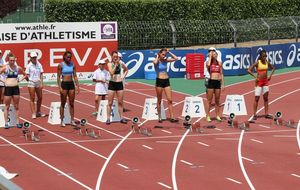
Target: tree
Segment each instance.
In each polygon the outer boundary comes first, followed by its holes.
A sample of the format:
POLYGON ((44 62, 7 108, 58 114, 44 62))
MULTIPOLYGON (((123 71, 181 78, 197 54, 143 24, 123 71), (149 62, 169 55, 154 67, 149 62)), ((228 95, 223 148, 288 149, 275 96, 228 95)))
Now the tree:
POLYGON ((2 18, 6 16, 8 14, 12 12, 16 11, 21 4, 21 0, 0 0, 0 18, 2 18))

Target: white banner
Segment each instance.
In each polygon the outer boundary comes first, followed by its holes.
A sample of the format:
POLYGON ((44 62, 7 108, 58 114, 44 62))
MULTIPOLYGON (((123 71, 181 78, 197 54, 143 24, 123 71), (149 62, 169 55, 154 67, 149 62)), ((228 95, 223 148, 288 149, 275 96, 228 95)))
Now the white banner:
POLYGON ((0 43, 22 43, 43 42, 66 42, 97 41, 117 41, 117 22, 65 22, 63 23, 32 23, 10 24, 0 24, 0 43))

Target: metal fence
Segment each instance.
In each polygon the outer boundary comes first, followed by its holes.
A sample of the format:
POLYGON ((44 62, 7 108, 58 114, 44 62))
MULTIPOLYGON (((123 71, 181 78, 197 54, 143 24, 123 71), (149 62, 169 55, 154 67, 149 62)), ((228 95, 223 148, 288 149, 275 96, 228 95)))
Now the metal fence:
MULTIPOLYGON (((241 20, 190 20, 168 21, 119 21, 118 24, 119 32, 118 30, 119 49, 125 50, 134 49, 154 49, 165 47, 173 48, 203 45, 231 43, 233 47, 237 47, 239 43, 252 41, 263 40, 269 45, 272 40, 283 39, 293 39, 298 43, 300 19, 300 16, 291 16, 289 17, 264 18, 241 20)), ((45 16, 43 11, 39 12, 33 12, 26 8, 4 18, 0 22, 5 23, 39 22, 45 22, 45 16)), ((42 10, 43 8, 42 4, 37 6, 42 10)))
POLYGON ((262 40, 266 40, 266 44, 270 44, 271 40, 282 39, 294 39, 298 42, 300 18, 299 16, 293 16, 291 17, 265 18, 242 20, 219 21, 215 20, 193 20, 171 21, 143 21, 133 22, 123 21, 119 22, 119 49, 147 49, 165 47, 182 47, 200 45, 232 43, 233 47, 237 47, 238 43, 243 42, 262 40))
POLYGON ((19 9, 13 13, 9 14, 5 17, 1 19, 0 18, 0 23, 19 23, 38 22, 45 22, 44 5, 42 1, 38 1, 40 2, 34 4, 34 6, 31 2, 28 6, 24 7, 19 7, 19 9))

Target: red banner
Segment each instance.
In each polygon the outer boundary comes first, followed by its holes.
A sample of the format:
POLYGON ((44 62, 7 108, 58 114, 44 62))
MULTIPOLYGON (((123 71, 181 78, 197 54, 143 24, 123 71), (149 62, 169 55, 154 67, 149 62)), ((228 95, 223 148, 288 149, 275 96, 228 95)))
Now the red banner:
POLYGON ((83 73, 92 72, 96 69, 95 65, 97 65, 101 59, 108 60, 110 59, 110 53, 115 50, 117 50, 118 45, 117 44, 118 31, 116 22, 69 22, 65 23, 31 23, 9 24, 0 24, 0 49, 3 55, 3 59, 7 62, 7 56, 11 51, 17 58, 17 64, 25 68, 30 59, 29 54, 34 50, 38 55, 38 60, 43 66, 45 73, 56 73, 57 65, 62 62, 64 51, 71 51, 73 55, 72 60, 76 66, 78 72, 83 73))
POLYGON ((73 55, 72 60, 76 66, 77 72, 93 72, 96 68, 97 63, 102 59, 107 60, 110 58, 110 53, 115 50, 117 50, 117 41, 101 41, 97 42, 70 42, 34 43, 3 44, 0 45, 1 51, 2 49, 3 59, 6 59, 8 54, 11 52, 17 57, 17 64, 25 68, 28 63, 30 59, 29 54, 33 51, 37 52, 39 61, 43 66, 45 73, 56 73, 57 65, 62 61, 63 55, 66 50, 71 51, 73 55))

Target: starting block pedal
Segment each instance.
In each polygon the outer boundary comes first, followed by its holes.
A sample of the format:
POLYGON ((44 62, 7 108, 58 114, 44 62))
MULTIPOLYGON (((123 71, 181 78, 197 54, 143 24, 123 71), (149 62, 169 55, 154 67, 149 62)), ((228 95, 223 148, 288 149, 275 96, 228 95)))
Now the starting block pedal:
POLYGON ((142 126, 139 130, 139 133, 146 136, 152 136, 152 129, 147 127, 148 128, 144 128, 144 126, 142 129, 142 126))
POLYGON ((86 136, 88 136, 96 139, 100 137, 101 135, 100 136, 100 132, 98 129, 98 134, 95 133, 94 129, 90 128, 85 128, 85 132, 86 136))
POLYGON ((143 128, 136 125, 132 125, 132 129, 133 133, 140 134, 147 136, 152 136, 152 129, 150 128, 144 128, 143 126, 143 128))
POLYGON ((31 140, 35 142, 39 142, 40 140, 39 132, 41 131, 31 131, 31 140))
POLYGON ((152 129, 148 127, 142 127, 138 117, 134 117, 132 120, 131 131, 132 129, 133 133, 141 134, 147 136, 152 136, 152 129))
POLYGON ((202 128, 201 129, 201 125, 200 122, 195 122, 197 123, 192 124, 190 130, 191 128, 191 132, 198 133, 203 133, 204 132, 202 128))
POLYGON ((231 127, 236 128, 243 130, 248 131, 250 127, 250 125, 249 121, 247 121, 240 123, 238 121, 234 120, 233 119, 231 127))
POLYGON ((93 128, 79 128, 79 135, 86 136, 96 139, 99 139, 97 138, 101 137, 101 135, 100 130, 98 130, 97 134, 93 128))
POLYGON ((131 127, 131 128, 134 134, 135 133, 139 133, 140 129, 141 128, 137 125, 134 125, 134 123, 131 127))
POLYGON ((45 130, 30 131, 30 130, 25 128, 22 132, 24 137, 27 142, 30 137, 31 141, 35 142, 39 142, 40 141, 40 137, 39 133, 44 131, 45 130))
POLYGON ((29 136, 31 140, 35 142, 39 142, 40 140, 40 138, 39 133, 45 130, 39 129, 41 130, 33 131, 29 130, 30 126, 31 126, 29 122, 25 122, 22 124, 23 130, 22 129, 23 137, 24 135, 26 142, 27 140, 28 142, 29 136))

